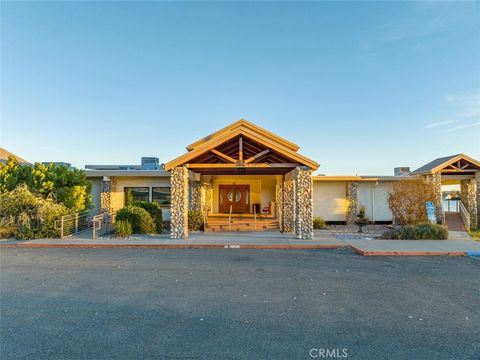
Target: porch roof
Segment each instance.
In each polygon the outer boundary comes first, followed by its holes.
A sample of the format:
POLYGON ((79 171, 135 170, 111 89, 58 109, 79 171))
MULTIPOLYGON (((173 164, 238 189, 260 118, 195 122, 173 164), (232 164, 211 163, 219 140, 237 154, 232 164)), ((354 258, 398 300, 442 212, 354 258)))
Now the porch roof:
POLYGON ((245 120, 242 119, 188 146, 188 152, 177 158, 165 164, 165 169, 170 170, 177 166, 185 165, 191 170, 204 174, 283 174, 298 166, 306 166, 314 170, 318 168, 319 164, 297 152, 298 146, 245 120))
POLYGON ((436 159, 426 164, 412 172, 411 174, 418 175, 424 175, 431 174, 439 172, 449 174, 457 174, 470 173, 480 171, 480 161, 461 153, 459 154, 453 155, 436 159))

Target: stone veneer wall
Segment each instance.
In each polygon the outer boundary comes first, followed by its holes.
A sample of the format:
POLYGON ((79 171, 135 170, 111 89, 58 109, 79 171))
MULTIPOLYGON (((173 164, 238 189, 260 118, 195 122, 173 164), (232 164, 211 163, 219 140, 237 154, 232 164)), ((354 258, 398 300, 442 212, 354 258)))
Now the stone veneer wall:
POLYGON ((201 183, 198 181, 191 181, 190 184, 190 198, 189 196, 190 201, 189 208, 192 210, 201 210, 201 183))
POLYGON ((171 209, 170 232, 170 237, 173 239, 183 239, 188 238, 188 187, 189 183, 188 180, 189 176, 188 169, 182 165, 174 168, 171 172, 171 209))
POLYGON ((435 209, 435 215, 437 223, 438 224, 442 224, 443 222, 443 202, 442 198, 441 179, 441 173, 436 173, 431 175, 430 174, 429 180, 432 187, 434 199, 433 200, 434 205, 435 209))
POLYGON ((461 200, 470 215, 470 228, 477 228, 478 224, 477 203, 477 183, 476 179, 474 180, 466 179, 468 180, 461 180, 461 200))
POLYGON ((112 199, 111 193, 112 195, 112 185, 110 180, 102 180, 101 183, 100 205, 100 211, 106 213, 110 213, 111 211, 112 199))
POLYGON ((358 190, 358 183, 356 182, 349 182, 347 186, 347 199, 348 203, 347 216, 346 222, 347 220, 347 225, 354 225, 355 218, 357 217, 359 211, 358 190))
POLYGON ((283 186, 283 221, 282 219, 283 227, 283 231, 289 233, 293 233, 295 230, 295 184, 294 169, 292 171, 286 174, 284 179, 283 186))
POLYGON ((278 221, 280 231, 283 232, 283 184, 276 184, 275 189, 275 199, 276 207, 275 211, 276 217, 278 221))
POLYGON ((203 183, 201 186, 201 193, 203 193, 203 197, 201 206, 203 211, 207 210, 204 208, 207 208, 209 214, 213 210, 211 209, 212 203, 212 187, 210 183, 203 183))
POLYGON ((295 169, 295 219, 296 217, 295 226, 295 232, 298 239, 313 239, 313 182, 310 169, 305 167, 299 167, 295 169))
POLYGON ((480 171, 477 171, 475 174, 475 185, 477 210, 477 228, 480 227, 480 171))

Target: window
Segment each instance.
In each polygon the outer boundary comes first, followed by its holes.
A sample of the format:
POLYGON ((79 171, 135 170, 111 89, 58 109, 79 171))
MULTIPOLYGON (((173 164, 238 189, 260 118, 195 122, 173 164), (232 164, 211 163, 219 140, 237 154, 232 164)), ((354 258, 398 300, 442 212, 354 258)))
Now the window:
POLYGON ((155 201, 159 203, 162 207, 165 206, 169 206, 171 202, 171 191, 170 187, 152 187, 152 201, 155 201))
POLYGON ((129 190, 132 196, 133 201, 149 201, 149 187, 125 187, 124 190, 126 194, 129 190))

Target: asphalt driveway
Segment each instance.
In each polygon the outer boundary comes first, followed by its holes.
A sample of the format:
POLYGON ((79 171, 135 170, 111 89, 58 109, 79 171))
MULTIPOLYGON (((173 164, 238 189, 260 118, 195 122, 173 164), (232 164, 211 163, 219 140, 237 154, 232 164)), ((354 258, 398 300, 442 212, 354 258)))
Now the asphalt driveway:
POLYGON ((480 260, 471 258, 427 257, 360 257, 347 250, 285 250, 195 249, 189 250, 161 249, 1 249, 1 315, 1 359, 310 359, 328 354, 350 359, 480 359, 480 260))

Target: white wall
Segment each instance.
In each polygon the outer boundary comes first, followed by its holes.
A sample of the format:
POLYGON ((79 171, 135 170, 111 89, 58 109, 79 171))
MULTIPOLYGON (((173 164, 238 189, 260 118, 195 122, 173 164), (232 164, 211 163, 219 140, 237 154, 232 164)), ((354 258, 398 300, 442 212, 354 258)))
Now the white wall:
POLYGON ((100 200, 101 184, 101 180, 99 179, 89 179, 92 185, 92 203, 93 207, 90 211, 90 214, 95 215, 100 211, 100 200))
POLYGON ((392 221, 392 214, 388 204, 388 195, 392 190, 392 182, 360 182, 358 186, 358 191, 359 205, 365 207, 366 215, 372 221, 392 221))
POLYGON ((313 210, 314 216, 320 216, 327 221, 346 221, 346 216, 348 204, 346 197, 346 193, 347 185, 345 181, 332 182, 328 181, 313 181, 313 210))

